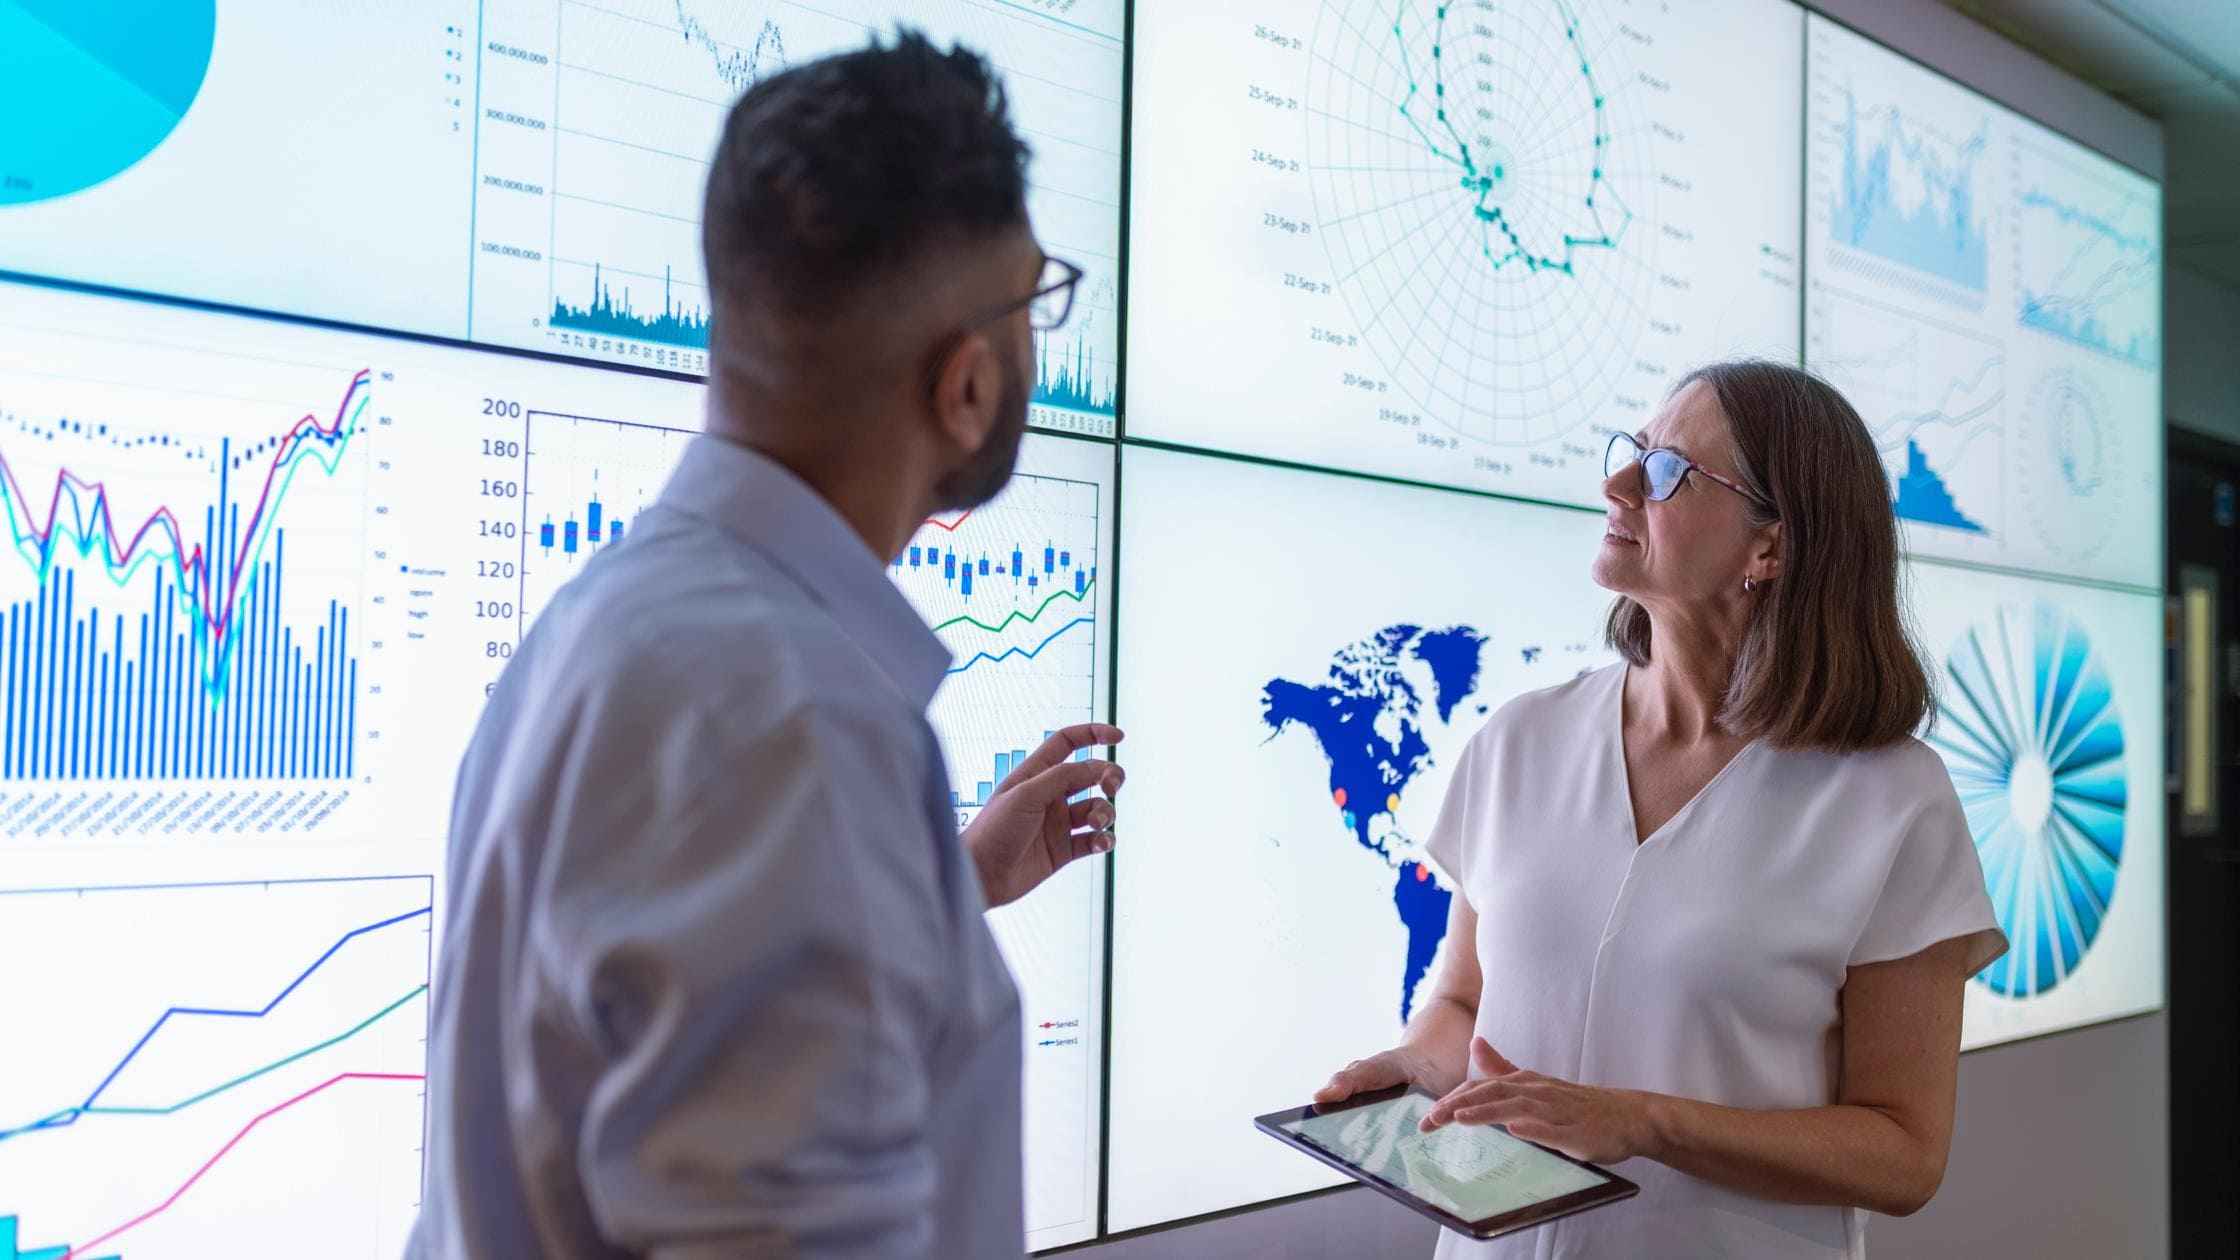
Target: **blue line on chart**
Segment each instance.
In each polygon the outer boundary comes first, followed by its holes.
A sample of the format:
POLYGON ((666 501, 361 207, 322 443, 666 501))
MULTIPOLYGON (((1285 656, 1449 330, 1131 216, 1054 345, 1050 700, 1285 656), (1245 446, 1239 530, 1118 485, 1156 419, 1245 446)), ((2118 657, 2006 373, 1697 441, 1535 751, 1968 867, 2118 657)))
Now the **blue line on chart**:
POLYGON ((260 1018, 266 1016, 352 940, 358 937, 414 919, 432 914, 432 907, 425 907, 356 929, 344 935, 260 1010, 241 1010, 177 1007, 167 1009, 84 1101, 77 1107, 28 1125, 0 1131, 0 1142, 27 1132, 63 1127, 74 1123, 86 1109, 94 1106, 104 1092, 173 1015, 185 1015, 260 1018))
POLYGON ((993 5, 1030 15, 1053 25, 1079 32, 1114 43, 1122 43, 1120 37, 1083 25, 1067 21, 1016 0, 989 0, 993 5))
POLYGON ((1093 617, 1078 617, 1062 626, 1032 650, 1014 647, 992 656, 984 652, 979 652, 965 662, 950 669, 948 673, 952 675, 963 673, 979 662, 998 663, 1015 656, 1032 659, 1038 656, 1058 638, 1074 627, 1092 623, 1093 617))

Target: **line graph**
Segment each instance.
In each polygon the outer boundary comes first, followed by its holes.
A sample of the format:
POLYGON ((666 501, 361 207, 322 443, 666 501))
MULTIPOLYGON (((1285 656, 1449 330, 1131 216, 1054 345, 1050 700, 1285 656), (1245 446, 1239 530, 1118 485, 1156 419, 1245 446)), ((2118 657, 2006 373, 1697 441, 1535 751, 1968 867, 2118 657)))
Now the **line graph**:
POLYGON ((1837 244, 1965 291, 1978 303, 1989 287, 1990 251, 1985 205, 1977 193, 1978 170, 1988 165, 1989 119, 1977 118, 1974 130, 1964 133, 1948 130, 1891 102, 1863 108, 1848 82, 1841 87, 1842 110, 1833 126, 1840 153, 1829 216, 1831 233, 1837 244))
POLYGON ((81 947, 0 978, 0 999, 41 1035, 17 1041, 0 1105, 0 1211, 30 1222, 42 1237, 71 1240, 55 1255, 78 1258, 116 1250, 138 1257, 297 1257, 312 1237, 332 1256, 390 1256, 400 1249, 417 1201, 433 878, 410 877, 0 891, 0 946, 23 958, 29 942, 69 938, 81 947), (76 1101, 57 1109, 55 1093, 76 1101))
MULTIPOLYGON (((958 824, 968 825, 1014 768, 1053 731, 1097 719, 1104 712, 1103 571, 1113 470, 1109 447, 1065 438, 1030 434, 1012 482, 988 504, 926 521, 888 568, 895 583, 953 655, 952 666, 927 715, 944 752, 958 824)), ((1020 986, 1025 1015, 1027 1200, 1031 1246, 1052 1246, 1092 1235, 1097 1177, 1098 1096, 1095 1027, 1102 1004, 1102 863, 1080 861, 1028 898, 990 913, 990 924, 1020 986)))
POLYGON ((125 1222, 66 1252, 64 1260, 71 1260, 167 1212, 262 1123, 344 1082, 357 1081, 424 1082, 425 1074, 389 1073, 342 1073, 256 1115, 207 1160, 182 1184, 160 1203, 125 1222))
POLYGON ((1908 547, 1921 554, 1952 556, 1956 533, 1987 538, 2003 532, 2006 509, 2006 351, 1999 343, 1884 303, 1824 288, 1815 292, 1812 309, 1811 363, 1857 407, 1884 461, 1896 514, 1907 527, 1908 547))
POLYGON ((2150 182, 2103 162, 2089 170, 2043 143, 2016 144, 2016 313, 2019 324, 2135 367, 2153 369, 2160 360, 2160 209, 2158 192, 2150 182))
MULTIPOLYGON (((971 822, 1007 773, 1050 733, 1100 716, 1105 689, 1099 632, 1107 602, 1099 559, 1106 551, 1114 455, 1111 445, 1029 432, 1023 440, 1017 472, 1003 491, 986 504, 928 518, 888 566, 890 579, 952 653, 952 665, 927 714, 948 768, 959 825, 971 822)), ((1100 865, 1082 861, 1039 890, 1031 906, 1002 907, 989 919, 1013 967, 1031 1022, 1066 1031, 1027 1044, 1028 1234, 1037 1248, 1081 1241, 1094 1233, 1098 1117, 1096 1020, 1101 1010, 1102 875, 1100 865)), ((528 409, 522 419, 519 630, 525 635, 553 598, 598 553, 636 536, 638 516, 654 502, 697 432, 661 424, 528 409)))
POLYGON ((19 458, 0 448, 0 500, 16 552, 36 586, 34 593, 0 606, 0 673, 6 692, 0 778, 347 778, 353 770, 356 664, 346 603, 328 598, 322 622, 303 635, 282 622, 287 553, 282 504, 307 465, 315 480, 335 481, 370 400, 370 371, 358 371, 326 421, 308 413, 283 433, 243 444, 88 420, 9 413, 0 430, 19 458), (135 525, 119 526, 117 502, 132 474, 172 476, 182 460, 216 483, 197 536, 170 505, 155 506, 135 525), (61 441, 132 472, 108 479, 60 464, 43 491, 28 491, 20 457, 25 445, 61 441), (146 601, 135 619, 101 608, 103 594, 146 601), (108 580, 79 600, 76 564, 108 580), (236 484, 253 488, 251 498, 237 498, 236 484))
POLYGON ((1817 14, 1808 21, 1806 361, 1855 403, 1881 451, 1905 548, 1916 556, 2092 580, 2151 586, 2160 570, 2153 461, 2138 461, 2160 413, 2154 373, 2160 352, 2159 190, 2149 180, 1817 14))
POLYGON ((1039 658, 1045 650, 1072 629, 1093 625, 1093 618, 1077 617, 1062 626, 1031 648, 1011 647, 992 655, 984 650, 975 652, 961 664, 950 669, 950 675, 962 674, 976 665, 984 662, 992 665, 1015 659, 1031 661, 1039 658))
POLYGON ((1107 3, 997 5, 980 0, 932 0, 901 11, 871 0, 763 0, 741 6, 697 0, 543 0, 484 16, 484 116, 479 126, 472 336, 599 359, 705 373, 711 307, 700 257, 699 225, 706 168, 730 105, 757 82, 800 62, 890 34, 899 15, 941 42, 961 38, 1003 69, 1015 120, 1032 144, 1028 210, 1044 246, 1088 272, 1073 323, 1041 346, 1034 402, 1054 423, 1109 431, 1117 393, 1117 283, 1123 6, 1107 3))
MULTIPOLYGON (((98 1107, 99 1098, 174 1016, 226 1017, 259 1019, 268 1015, 352 941, 373 932, 426 919, 432 914, 432 907, 402 913, 346 933, 266 1003, 256 1008, 226 1009, 174 1006, 165 1010, 81 1104, 20 1128, 0 1130, 0 1142, 27 1132, 75 1122, 79 1116, 93 1114, 169 1114, 210 1095, 211 1090, 181 1103, 158 1109, 98 1107)), ((397 1004, 391 1004, 374 1018, 394 1010, 397 1004)), ((426 990, 422 983, 408 998, 426 990)), ((260 1074, 278 1064, 259 1069, 260 1074)), ((333 1045, 339 1038, 322 1044, 333 1045)))

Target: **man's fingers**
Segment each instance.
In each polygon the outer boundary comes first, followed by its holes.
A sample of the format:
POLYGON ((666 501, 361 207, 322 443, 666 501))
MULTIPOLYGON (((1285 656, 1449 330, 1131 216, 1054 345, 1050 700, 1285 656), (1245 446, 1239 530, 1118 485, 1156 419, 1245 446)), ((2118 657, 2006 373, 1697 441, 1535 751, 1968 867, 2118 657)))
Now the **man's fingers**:
POLYGON ((1040 806, 1066 800, 1089 790, 1102 788, 1107 798, 1116 793, 1126 774, 1119 767, 1108 761, 1089 760, 1078 762, 1064 762, 1054 765, 1032 779, 1015 785, 1013 790, 1029 794, 1029 799, 1040 806))
POLYGON ((1095 831, 1109 830, 1116 818, 1116 810, 1110 801, 1100 798, 1088 798, 1073 803, 1069 808, 1069 820, 1070 830, 1077 832, 1084 830, 1095 831))
POLYGON ((1070 849, 1069 862, 1110 852, 1114 844, 1113 834, 1110 830, 1100 829, 1074 835, 1069 839, 1070 849))
POLYGON ((1126 737, 1119 727, 1101 723, 1084 723, 1065 727, 1053 733, 1015 767, 997 790, 1007 790, 1071 759, 1075 754, 1084 749, 1118 744, 1126 737))

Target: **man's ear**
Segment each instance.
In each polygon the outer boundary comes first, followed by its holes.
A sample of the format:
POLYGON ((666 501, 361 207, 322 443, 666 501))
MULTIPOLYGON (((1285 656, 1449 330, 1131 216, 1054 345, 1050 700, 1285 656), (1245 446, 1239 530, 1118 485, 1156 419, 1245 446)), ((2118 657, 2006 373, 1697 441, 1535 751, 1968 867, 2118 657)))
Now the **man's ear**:
POLYGON ((935 421, 945 437, 966 455, 978 452, 997 428, 1004 375, 997 349, 983 331, 975 331, 966 335, 949 355, 933 387, 933 412, 935 421))

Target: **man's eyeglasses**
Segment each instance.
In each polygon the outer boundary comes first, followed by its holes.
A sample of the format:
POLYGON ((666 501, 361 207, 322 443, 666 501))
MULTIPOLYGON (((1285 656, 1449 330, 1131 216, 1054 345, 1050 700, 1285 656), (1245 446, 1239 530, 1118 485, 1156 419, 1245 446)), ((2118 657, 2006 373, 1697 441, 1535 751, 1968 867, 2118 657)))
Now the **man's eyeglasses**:
POLYGON ((1636 463, 1640 464, 1644 495, 1651 501, 1665 501, 1675 493, 1690 472, 1698 473, 1772 512, 1774 505, 1735 482, 1668 448, 1643 448, 1631 435, 1619 433, 1612 436, 1606 450, 1605 479, 1636 463))
POLYGON ((1063 325, 1070 316, 1077 288, 1085 273, 1077 266, 1064 260, 1046 256, 1035 289, 1025 297, 1014 299, 980 312, 952 333, 934 359, 927 380, 927 390, 930 395, 950 357, 967 336, 1023 308, 1027 309, 1030 328, 1037 332, 1053 331, 1063 325))

